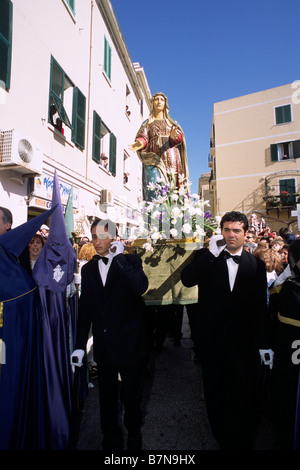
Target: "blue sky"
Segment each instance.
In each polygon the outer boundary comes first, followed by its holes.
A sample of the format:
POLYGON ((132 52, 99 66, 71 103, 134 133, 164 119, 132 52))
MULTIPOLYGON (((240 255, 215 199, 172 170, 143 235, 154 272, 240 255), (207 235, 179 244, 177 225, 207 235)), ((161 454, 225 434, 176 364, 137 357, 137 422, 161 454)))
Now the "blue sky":
POLYGON ((299 26, 300 10, 300 0, 143 0, 111 0, 118 21, 132 61, 140 63, 144 68, 152 94, 158 91, 164 92, 168 98, 171 116, 176 119, 183 129, 186 138, 189 169, 193 192, 197 192, 198 180, 202 173, 210 171, 208 164, 209 145, 213 103, 287 84, 300 79, 300 30, 299 26))

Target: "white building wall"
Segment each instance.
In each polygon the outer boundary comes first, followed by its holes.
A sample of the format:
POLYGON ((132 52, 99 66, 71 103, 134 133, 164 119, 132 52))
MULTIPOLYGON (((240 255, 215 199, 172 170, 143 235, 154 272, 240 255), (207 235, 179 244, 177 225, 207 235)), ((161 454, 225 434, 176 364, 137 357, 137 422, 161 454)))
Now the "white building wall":
MULTIPOLYGON (((85 217, 85 228, 88 229, 88 216, 105 217, 104 208, 99 205, 101 190, 108 189, 114 193, 114 204, 107 212, 118 222, 125 226, 132 221, 131 216, 138 207, 138 201, 141 194, 141 180, 142 166, 136 154, 128 150, 128 145, 134 141, 136 132, 143 120, 148 116, 149 90, 140 88, 128 53, 123 57, 119 56, 119 49, 127 50, 109 1, 79 0, 75 1, 76 13, 72 15, 65 0, 13 0, 13 29, 10 91, 4 91, 4 99, 0 100, 0 130, 16 129, 31 142, 37 143, 42 150, 42 172, 39 179, 35 178, 35 186, 29 202, 29 214, 48 207, 52 195, 45 190, 46 181, 51 182, 55 168, 60 181, 67 191, 73 184, 75 217, 85 217), (86 137, 84 151, 78 148, 72 143, 70 129, 64 125, 64 137, 48 123, 48 116, 51 55, 55 59, 74 84, 86 96, 86 137), (94 109, 117 139, 116 177, 112 176, 92 159, 93 115, 94 109), (111 83, 107 79, 103 71, 104 47, 104 34, 112 49, 111 83), (123 164, 124 152, 128 154, 127 169, 130 174, 128 183, 123 185, 123 164), (100 3, 108 12, 105 22, 99 7, 100 3), (144 98, 144 116, 140 115, 140 97, 144 98), (125 114, 125 106, 130 102, 130 117, 125 114), (126 100, 126 86, 130 93, 130 101, 126 100)), ((0 175, 0 204, 11 209, 14 216, 14 227, 26 221, 28 217, 27 197, 28 193, 28 177, 11 170, 1 170, 0 175)), ((72 121, 72 94, 66 94, 63 102, 72 121)))

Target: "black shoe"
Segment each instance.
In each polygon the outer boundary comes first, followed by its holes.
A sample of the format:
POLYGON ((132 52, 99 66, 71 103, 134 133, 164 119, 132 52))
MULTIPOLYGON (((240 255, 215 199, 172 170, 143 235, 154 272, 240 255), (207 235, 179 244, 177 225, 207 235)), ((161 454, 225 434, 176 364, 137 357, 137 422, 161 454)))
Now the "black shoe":
POLYGON ((141 450, 142 448, 142 436, 140 432, 136 432, 138 433, 129 433, 127 443, 127 449, 130 450, 141 450))

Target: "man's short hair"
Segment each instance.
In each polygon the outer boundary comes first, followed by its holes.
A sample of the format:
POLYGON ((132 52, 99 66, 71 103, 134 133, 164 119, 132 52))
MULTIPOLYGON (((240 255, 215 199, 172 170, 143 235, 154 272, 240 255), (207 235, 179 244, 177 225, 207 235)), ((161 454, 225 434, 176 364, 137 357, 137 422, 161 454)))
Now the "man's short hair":
POLYGON ((111 236, 112 240, 113 239, 118 235, 118 232, 116 224, 112 221, 108 219, 102 219, 96 218, 93 222, 91 226, 91 232, 94 227, 98 228, 97 229, 104 226, 104 230, 108 232, 111 236))
POLYGON ((9 223, 12 225, 13 223, 13 218, 12 214, 10 210, 4 207, 0 206, 0 209, 3 213, 2 217, 3 221, 4 224, 9 223))
POLYGON ((248 220, 245 214, 242 213, 238 211, 233 211, 225 213, 221 220, 220 225, 222 230, 225 222, 239 222, 243 224, 243 228, 245 232, 248 230, 248 220))

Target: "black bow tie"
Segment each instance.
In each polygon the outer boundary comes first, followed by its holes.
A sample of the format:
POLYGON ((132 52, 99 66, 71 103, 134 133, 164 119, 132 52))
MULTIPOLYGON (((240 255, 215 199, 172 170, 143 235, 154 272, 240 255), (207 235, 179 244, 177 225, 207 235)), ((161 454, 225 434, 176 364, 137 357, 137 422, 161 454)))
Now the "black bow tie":
POLYGON ((240 262, 240 260, 241 256, 235 255, 231 255, 228 251, 224 251, 224 255, 225 259, 226 259, 232 258, 233 259, 235 263, 239 264, 240 262))
POLYGON ((93 259, 97 260, 101 260, 106 264, 108 263, 108 259, 107 257, 103 257, 99 255, 94 255, 93 259))

